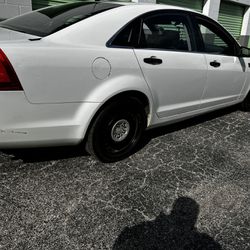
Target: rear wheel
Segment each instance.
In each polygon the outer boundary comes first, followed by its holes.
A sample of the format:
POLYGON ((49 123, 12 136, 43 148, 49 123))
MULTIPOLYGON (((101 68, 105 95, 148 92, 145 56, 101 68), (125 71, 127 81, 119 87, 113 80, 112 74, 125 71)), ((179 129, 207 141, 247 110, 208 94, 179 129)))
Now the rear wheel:
POLYGON ((250 112, 250 91, 244 100, 241 104, 241 108, 243 111, 250 112))
POLYGON ((95 119, 90 129, 87 140, 86 147, 87 151, 94 156, 100 160, 104 162, 112 162, 117 161, 123 159, 132 153, 138 143, 140 139, 142 134, 146 127, 147 117, 143 106, 140 101, 135 98, 128 98, 110 103, 101 110, 95 119))

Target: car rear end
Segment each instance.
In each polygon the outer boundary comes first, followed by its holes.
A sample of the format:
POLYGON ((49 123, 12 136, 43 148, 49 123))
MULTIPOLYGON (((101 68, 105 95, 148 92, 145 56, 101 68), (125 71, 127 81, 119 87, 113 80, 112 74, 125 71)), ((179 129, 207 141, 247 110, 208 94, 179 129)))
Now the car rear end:
MULTIPOLYGON (((93 115, 101 104, 90 102, 59 101, 51 99, 46 101, 46 97, 52 90, 58 98, 60 95, 60 88, 56 89, 47 89, 40 93, 44 97, 44 101, 35 101, 32 98, 32 93, 38 93, 36 84, 27 85, 27 78, 36 83, 38 76, 41 83, 41 72, 43 72, 43 65, 39 68, 39 77, 34 71, 33 63, 39 61, 39 55, 44 52, 46 58, 46 53, 56 49, 50 47, 50 45, 43 42, 42 38, 54 33, 100 12, 116 7, 116 5, 100 5, 93 3, 77 3, 48 8, 33 12, 20 17, 14 18, 0 23, 0 127, 0 148, 27 147, 47 146, 75 144, 80 142, 93 115), (84 11, 79 15, 76 10, 83 6, 84 11), (28 76, 32 74, 32 79, 28 76), (29 64, 29 68, 25 67, 29 64)), ((53 74, 50 79, 53 80, 53 74)))
POLYGON ((38 104, 32 103, 28 100, 21 82, 22 76, 19 78, 4 49, 8 52, 11 46, 4 46, 2 43, 2 49, 0 51, 0 115, 0 147, 3 148, 43 146, 66 145, 70 145, 78 143, 81 140, 83 132, 83 127, 87 127, 87 121, 92 117, 86 117, 86 125, 79 122, 83 120, 82 113, 89 114, 93 113, 97 108, 99 104, 85 103, 84 107, 81 103, 46 103, 38 104), (81 109, 81 113, 77 112, 81 109))

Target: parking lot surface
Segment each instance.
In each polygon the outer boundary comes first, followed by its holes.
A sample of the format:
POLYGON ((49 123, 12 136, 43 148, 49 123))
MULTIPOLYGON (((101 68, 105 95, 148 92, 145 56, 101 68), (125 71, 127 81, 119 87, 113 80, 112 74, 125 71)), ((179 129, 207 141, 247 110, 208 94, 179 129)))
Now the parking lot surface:
POLYGON ((250 114, 238 111, 235 107, 172 125, 148 131, 145 136, 145 140, 139 151, 121 162, 110 164, 102 164, 82 151, 80 147, 31 150, 12 150, 0 152, 0 249, 139 249, 250 249, 250 204, 249 200, 250 166, 250 114))

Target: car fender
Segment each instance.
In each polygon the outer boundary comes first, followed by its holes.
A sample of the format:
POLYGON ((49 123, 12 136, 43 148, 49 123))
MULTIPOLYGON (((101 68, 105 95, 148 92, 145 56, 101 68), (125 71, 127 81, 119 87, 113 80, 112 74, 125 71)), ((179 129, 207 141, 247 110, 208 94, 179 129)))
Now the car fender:
MULTIPOLYGON (((151 93, 146 84, 144 79, 141 77, 133 75, 122 75, 114 78, 108 79, 101 84, 97 86, 91 91, 87 97, 87 99, 91 100, 94 99, 98 99, 100 102, 93 115, 91 121, 96 114, 108 101, 114 97, 124 93, 127 93, 133 91, 138 92, 145 95, 147 98, 149 103, 149 107, 148 124, 149 126, 151 124, 152 118, 155 112, 153 108, 154 107, 152 98, 151 93)), ((82 119, 84 119, 84 114, 82 114, 82 119)))

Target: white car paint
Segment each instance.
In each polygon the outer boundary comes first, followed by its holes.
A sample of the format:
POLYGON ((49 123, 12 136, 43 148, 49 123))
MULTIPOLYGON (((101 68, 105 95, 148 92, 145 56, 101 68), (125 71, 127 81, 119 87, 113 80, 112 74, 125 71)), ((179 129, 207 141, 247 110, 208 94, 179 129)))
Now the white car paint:
POLYGON ((89 18, 39 40, 31 41, 27 38, 38 38, 34 36, 25 35, 21 36, 13 31, 10 35, 0 33, 0 47, 7 56, 16 72, 24 90, 20 92, 0 92, 0 147, 25 147, 75 144, 83 140, 93 117, 110 98, 126 91, 139 91, 147 97, 149 102, 148 128, 174 122, 209 111, 241 102, 247 94, 250 88, 248 63, 250 63, 250 59, 242 59, 246 67, 244 68, 238 58, 209 55, 198 53, 181 52, 116 48, 110 48, 106 46, 107 41, 127 23, 142 14, 153 10, 182 9, 177 7, 162 5, 139 5, 133 4, 113 9, 89 18), (153 56, 162 57, 165 63, 157 67, 143 64, 143 58, 153 56), (223 63, 223 68, 215 70, 209 66, 207 62, 215 59, 223 63), (11 41, 6 42, 9 36, 11 41), (223 86, 227 87, 227 92, 223 86))
POLYGON ((96 111, 100 107, 99 103, 73 103, 47 104, 33 104, 29 103, 24 93, 22 92, 0 92, 0 100, 1 118, 0 122, 1 126, 0 131, 0 145, 5 148, 18 147, 48 146, 65 145, 73 145, 78 143, 84 135, 91 119, 96 111))
POLYGON ((55 33, 45 38, 46 41, 55 42, 59 44, 68 44, 72 47, 73 46, 89 46, 95 49, 100 46, 103 47, 112 36, 116 33, 126 24, 130 21, 139 16, 147 12, 156 10, 183 9, 183 8, 166 5, 146 4, 128 4, 128 5, 110 10, 91 17, 83 21, 71 26, 64 30, 55 33), (88 36, 83 35, 87 32, 88 36))
POLYGON ((38 37, 36 36, 19 32, 11 30, 10 30, 3 28, 0 27, 0 39, 1 43, 5 41, 5 42, 9 43, 11 41, 17 41, 23 40, 27 41, 27 39, 33 39, 38 37))
POLYGON ((237 100, 245 82, 249 74, 245 73, 246 68, 239 59, 240 58, 235 57, 219 55, 212 55, 206 54, 205 56, 208 66, 208 70, 207 81, 204 94, 202 98, 202 107, 207 107, 219 104, 222 104, 226 102, 232 102, 237 100), (219 68, 214 68, 208 64, 212 61, 216 61, 222 64, 219 68))
POLYGON ((113 89, 114 93, 123 91, 128 89, 135 90, 142 90, 142 92, 149 92, 142 77, 141 71, 132 49, 128 50, 121 49, 115 50, 111 50, 105 47, 90 48, 81 46, 77 47, 72 47, 68 45, 56 44, 51 44, 46 41, 41 40, 24 44, 14 44, 1 46, 9 59, 12 63, 21 82, 28 100, 32 103, 55 103, 78 102, 102 102, 111 96, 106 96, 109 89, 113 89), (101 56, 109 61, 112 69, 109 77, 104 79, 102 82, 93 75, 91 66, 96 59, 101 56), (40 59, 34 62, 35 58, 40 59), (36 55, 34 59, 32 55, 36 55), (129 82, 126 78, 130 78, 129 82))
POLYGON ((151 90, 154 99, 154 103, 157 114, 160 118, 168 117, 174 115, 196 110, 200 109, 201 99, 206 84, 207 74, 207 68, 205 59, 203 55, 186 52, 163 51, 136 49, 135 53, 142 68, 145 78, 151 90), (156 67, 153 65, 143 63, 143 59, 154 56, 163 60, 162 64, 156 67))

